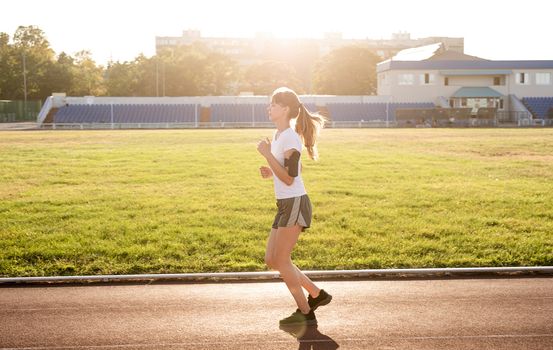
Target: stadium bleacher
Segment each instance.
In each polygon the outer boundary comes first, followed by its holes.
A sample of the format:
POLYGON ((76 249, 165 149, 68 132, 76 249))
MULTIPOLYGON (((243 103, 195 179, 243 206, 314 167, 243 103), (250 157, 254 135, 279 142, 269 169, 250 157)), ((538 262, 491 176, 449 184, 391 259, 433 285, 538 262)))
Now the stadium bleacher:
MULTIPOLYGON (((200 104, 194 104, 72 104, 63 106, 56 112, 53 119, 54 123, 134 123, 193 123, 200 120, 200 104)), ((396 109, 417 109, 434 108, 434 103, 411 103, 401 102, 387 103, 383 102, 359 103, 327 103, 326 107, 332 121, 347 122, 396 121, 396 109)), ((267 113, 267 103, 224 103, 210 105, 210 121, 214 123, 221 123, 251 125, 258 123, 270 123, 267 113)), ((305 107, 312 112, 319 112, 317 105, 313 103, 305 103, 305 107)))
POLYGON ((381 103, 328 103, 327 106, 330 114, 330 118, 334 121, 395 121, 395 113, 396 109, 400 108, 404 109, 409 108, 433 108, 435 104, 431 103, 381 103))
POLYGON ((269 121, 267 117, 267 111, 266 113, 267 104, 227 104, 211 104, 211 122, 239 123, 266 122, 269 121))
POLYGON ((526 107, 532 114, 534 118, 539 119, 552 119, 553 116, 549 115, 553 109, 553 97, 526 97, 521 100, 526 107))
POLYGON ((436 106, 432 103, 426 102, 416 103, 412 103, 398 102, 396 103, 390 103, 389 109, 390 113, 390 120, 395 121, 396 117, 396 110, 401 108, 402 109, 422 109, 433 108, 436 106))
POLYGON ((330 116, 333 121, 358 121, 365 120, 363 121, 378 120, 386 120, 386 103, 374 103, 370 104, 358 103, 328 103, 327 106, 330 116))
POLYGON ((112 105, 104 104, 82 105, 75 104, 61 107, 54 116, 54 123, 155 123, 190 123, 195 122, 197 105, 193 104, 116 104, 112 105), (112 107, 113 109, 113 120, 112 117, 112 107))
MULTIPOLYGON (((237 123, 265 123, 270 122, 267 111, 268 104, 263 103, 245 104, 211 104, 211 122, 237 123)), ((317 108, 315 104, 310 103, 306 103, 305 106, 310 112, 317 112, 317 108)))
POLYGON ((317 108, 316 104, 312 103, 304 103, 304 107, 309 111, 313 113, 317 113, 318 112, 318 108, 317 108))

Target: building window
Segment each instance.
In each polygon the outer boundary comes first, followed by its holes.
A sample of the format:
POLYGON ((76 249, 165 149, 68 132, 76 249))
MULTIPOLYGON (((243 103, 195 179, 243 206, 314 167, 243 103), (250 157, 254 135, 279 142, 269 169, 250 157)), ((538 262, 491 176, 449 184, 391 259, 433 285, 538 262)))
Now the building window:
POLYGON ((449 79, 450 78, 446 77, 444 79, 444 85, 447 86, 449 85, 449 79))
POLYGON ((518 84, 522 84, 526 85, 529 84, 529 73, 516 73, 516 83, 518 84))
POLYGON ((499 77, 494 77, 493 84, 495 86, 501 85, 501 78, 499 77))
POLYGON ((551 83, 551 73, 536 73, 536 84, 539 85, 550 85, 551 83))
POLYGON ((461 101, 461 105, 462 107, 466 107, 467 105, 467 100, 466 98, 462 98, 461 101))
POLYGON ((399 85, 413 85, 414 83, 414 74, 410 74, 408 73, 406 74, 399 74, 399 85))
POLYGON ((421 74, 420 77, 422 84, 427 85, 434 84, 434 74, 428 73, 424 73, 426 74, 421 74))
POLYGON ((500 110, 504 109, 504 101, 501 97, 501 99, 499 99, 499 109, 502 109, 500 110))

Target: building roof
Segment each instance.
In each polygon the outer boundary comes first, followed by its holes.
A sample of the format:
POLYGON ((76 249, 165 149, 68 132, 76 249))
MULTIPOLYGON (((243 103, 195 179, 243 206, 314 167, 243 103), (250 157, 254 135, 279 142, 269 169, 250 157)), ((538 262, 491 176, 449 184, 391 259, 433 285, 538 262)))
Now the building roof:
POLYGON ((502 94, 488 87, 462 87, 454 93, 451 97, 456 98, 486 98, 503 97, 502 94))
POLYGON ((465 54, 461 52, 449 50, 447 50, 442 52, 438 52, 434 55, 431 57, 427 59, 430 60, 447 60, 451 61, 452 60, 463 61, 472 60, 487 61, 487 60, 479 57, 465 54))
POLYGON ((512 70, 499 70, 495 69, 495 70, 491 69, 493 70, 451 70, 439 71, 439 74, 443 76, 472 76, 493 75, 507 75, 512 74, 512 70))
POLYGON ((432 44, 418 47, 410 48, 399 51, 396 55, 391 58, 391 60, 404 61, 416 61, 425 60, 435 56, 438 52, 443 51, 443 44, 440 42, 432 44))
MULTIPOLYGON (((512 60, 498 61, 488 60, 478 57, 465 54, 461 52, 446 50, 442 42, 429 45, 407 49, 401 51, 393 57, 377 64, 377 72, 382 72, 390 70, 448 70, 449 75, 482 75, 482 73, 475 72, 471 74, 467 72, 456 74, 450 70, 489 70, 536 69, 553 69, 553 60, 512 60)), ((499 73, 491 74, 511 74, 512 72, 499 73)))
POLYGON ((377 72, 381 72, 391 70, 447 70, 462 69, 466 70, 471 69, 487 70, 492 69, 553 69, 553 60, 532 60, 510 61, 467 60, 433 60, 411 61, 399 61, 387 60, 377 64, 377 72))

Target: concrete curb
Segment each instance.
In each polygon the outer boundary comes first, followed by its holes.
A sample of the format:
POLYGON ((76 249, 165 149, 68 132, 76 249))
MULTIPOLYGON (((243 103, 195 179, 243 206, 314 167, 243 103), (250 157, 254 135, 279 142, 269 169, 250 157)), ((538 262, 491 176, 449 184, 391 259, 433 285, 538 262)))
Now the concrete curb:
MULTIPOLYGON (((409 269, 383 269, 347 270, 303 271, 308 277, 315 279, 332 279, 371 278, 436 278, 470 276, 474 277, 489 276, 500 276, 504 277, 546 275, 553 276, 553 266, 539 266, 537 267, 486 267, 464 268, 431 268, 409 269)), ((14 284, 48 284, 71 283, 80 284, 98 282, 142 282, 165 281, 202 282, 247 281, 279 280, 281 275, 277 272, 232 272, 228 273, 195 273, 173 274, 151 274, 115 275, 66 276, 0 278, 0 286, 14 284)))

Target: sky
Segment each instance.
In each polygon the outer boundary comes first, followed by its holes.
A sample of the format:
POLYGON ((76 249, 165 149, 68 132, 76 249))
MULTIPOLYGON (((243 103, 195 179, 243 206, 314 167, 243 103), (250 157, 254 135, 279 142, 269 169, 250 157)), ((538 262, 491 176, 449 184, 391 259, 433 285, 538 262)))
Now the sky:
POLYGON ((90 50, 97 63, 104 65, 111 59, 115 61, 132 60, 141 53, 150 56, 155 54, 155 36, 181 36, 183 30, 191 29, 200 30, 203 37, 254 37, 257 32, 271 33, 275 38, 322 38, 327 32, 341 32, 344 39, 353 38, 389 39, 395 32, 409 32, 413 39, 434 36, 465 37, 465 53, 493 60, 553 60, 553 28, 550 24, 553 4, 544 0, 529 0, 511 3, 504 0, 468 0, 452 2, 441 0, 389 0, 381 1, 345 0, 336 1, 320 0, 281 0, 274 2, 259 0, 212 0, 190 1, 164 0, 149 1, 139 0, 97 0, 93 1, 69 0, 1 0, 2 15, 0 21, 0 32, 8 33, 11 38, 19 25, 35 25, 43 30, 52 47, 57 54, 63 51, 72 55, 81 50, 90 50))

